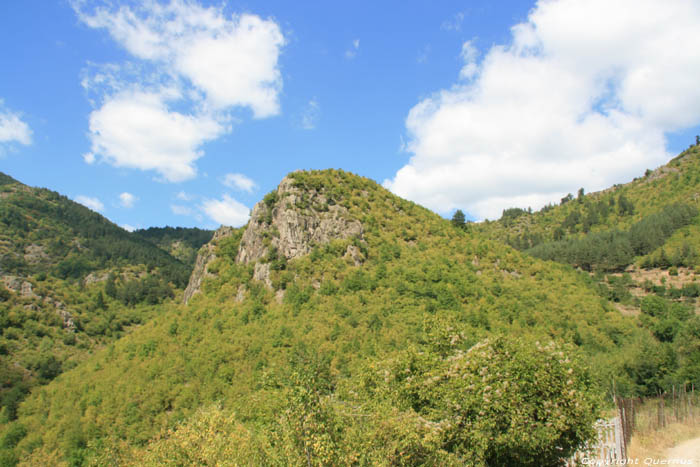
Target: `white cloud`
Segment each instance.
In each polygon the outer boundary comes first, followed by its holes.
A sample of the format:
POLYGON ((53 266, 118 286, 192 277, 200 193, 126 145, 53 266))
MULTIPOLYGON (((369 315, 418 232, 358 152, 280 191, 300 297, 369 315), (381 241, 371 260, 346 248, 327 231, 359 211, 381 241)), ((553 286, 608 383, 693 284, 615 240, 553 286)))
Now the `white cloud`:
POLYGON ((465 63, 455 86, 440 91, 413 106, 406 120, 410 161, 384 184, 395 192, 445 214, 455 208, 465 209, 479 218, 498 218, 504 208, 515 206, 536 208, 582 186, 591 192, 627 180, 666 161, 670 156, 666 149, 665 133, 700 124, 700 87, 695 84, 700 73, 700 34, 700 4, 691 0, 656 1, 650 0, 541 0, 531 12, 527 22, 512 27, 512 44, 493 46, 477 64, 477 51, 471 41, 464 44, 462 53, 465 63))
POLYGON ((138 198, 132 194, 127 192, 122 192, 119 196, 121 206, 127 208, 132 208, 137 200, 138 200, 138 198))
POLYGON ((182 0, 172 0, 168 3, 149 1, 114 8, 110 1, 89 9, 83 0, 73 0, 72 5, 80 20, 89 27, 106 29, 114 40, 139 62, 105 65, 89 72, 82 81, 88 92, 98 91, 97 108, 90 116, 91 152, 83 158, 90 164, 97 158, 117 166, 157 171, 166 181, 177 182, 196 176, 195 161, 203 155, 202 144, 231 131, 232 111, 237 108, 249 108, 256 119, 279 114, 279 98, 282 82, 278 59, 285 40, 276 22, 250 14, 225 15, 222 7, 203 7, 193 2, 182 0))
POLYGON ((356 56, 359 50, 360 44, 360 40, 355 38, 352 42, 351 46, 345 53, 345 57, 348 59, 354 59, 356 56))
POLYGON ((227 173, 222 180, 222 182, 225 186, 250 193, 258 186, 253 180, 242 174, 238 173, 227 173))
POLYGON ((226 194, 225 194, 221 200, 205 200, 201 207, 204 212, 212 219, 219 224, 236 227, 244 225, 248 221, 250 214, 250 209, 226 194))
POLYGON ((170 207, 172 212, 177 215, 190 216, 194 214, 194 212, 190 207, 174 204, 173 203, 170 207))
POLYGON ((121 224, 120 227, 129 232, 132 232, 136 230, 136 227, 133 226, 129 224, 121 224))
POLYGON ((100 154, 103 160, 117 167, 137 168, 143 170, 156 170, 166 181, 177 182, 192 178, 196 175, 195 161, 204 155, 200 145, 219 136, 227 130, 215 119, 205 116, 196 117, 169 110, 162 94, 133 91, 121 93, 108 98, 102 107, 91 114, 89 124, 92 142, 92 154, 100 154))
POLYGON ((308 102, 303 111, 301 117, 301 128, 307 130, 312 130, 316 128, 316 125, 320 116, 320 105, 317 99, 313 98, 308 102))
POLYGON ((102 212, 104 209, 104 204, 96 197, 90 197, 82 195, 78 195, 73 199, 77 202, 95 211, 102 212))
POLYGON ((28 125, 21 119, 19 114, 5 107, 3 100, 0 98, 0 144, 7 143, 19 143, 25 145, 31 144, 32 140, 32 132, 28 125))
POLYGON ((183 191, 177 192, 176 199, 184 201, 188 201, 192 200, 192 195, 189 194, 183 191))

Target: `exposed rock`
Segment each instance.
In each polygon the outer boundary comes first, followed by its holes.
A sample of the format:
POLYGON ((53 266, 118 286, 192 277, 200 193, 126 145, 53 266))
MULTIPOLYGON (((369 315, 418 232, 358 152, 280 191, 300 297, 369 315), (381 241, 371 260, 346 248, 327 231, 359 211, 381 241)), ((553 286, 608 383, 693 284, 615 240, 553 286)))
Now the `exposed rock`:
POLYGON ((61 309, 57 310, 57 312, 61 317, 63 321, 63 327, 68 330, 73 331, 75 330, 75 326, 74 321, 71 314, 67 311, 63 309, 61 309))
POLYGON ((101 274, 100 274, 93 272, 87 275, 84 280, 84 285, 89 285, 100 282, 106 282, 109 277, 109 273, 105 272, 101 274))
POLYGON ((285 294, 286 291, 283 289, 279 289, 275 294, 275 299, 276 303, 280 304, 283 302, 285 294))
POLYGON ((216 258, 215 253, 217 243, 223 238, 230 236, 234 229, 226 226, 222 226, 215 232, 211 241, 203 246, 198 253, 194 268, 189 280, 188 285, 184 293, 184 301, 186 304, 193 295, 200 291, 201 285, 204 278, 212 275, 208 270, 209 264, 216 258))
POLYGON ((20 293, 22 297, 29 298, 33 298, 38 296, 33 292, 32 285, 31 283, 27 281, 23 281, 21 285, 20 293))
POLYGON ((353 245, 349 245, 344 256, 344 258, 352 260, 355 266, 359 266, 363 263, 365 259, 360 250, 357 246, 353 245))
MULTIPOLYGON (((255 263, 253 278, 271 287, 269 260, 284 258, 290 260, 310 253, 315 246, 339 239, 358 238, 363 240, 363 227, 359 220, 350 218, 348 209, 330 199, 320 190, 295 187, 293 177, 289 176, 283 179, 276 191, 255 205, 252 211, 250 220, 242 236, 235 262, 246 264, 255 263)), ((203 247, 198 254, 195 267, 184 295, 185 303, 200 290, 202 281, 208 274, 208 266, 215 258, 215 246, 218 240, 233 233, 231 227, 221 227, 215 234, 211 242, 203 247)), ((365 260, 359 248, 351 244, 344 255, 357 266, 365 260)), ((242 300, 245 294, 240 289, 235 300, 242 300)))
POLYGON ((6 288, 15 292, 20 292, 22 285, 22 281, 19 277, 11 275, 2 275, 2 281, 6 288))
POLYGON ((276 191, 277 200, 271 207, 263 200, 255 205, 249 224, 243 236, 237 258, 238 262, 247 264, 265 257, 270 251, 265 241, 266 235, 271 233, 270 246, 275 247, 280 255, 288 259, 296 258, 310 253, 314 245, 326 243, 332 240, 356 237, 362 238, 363 232, 362 225, 358 220, 350 219, 346 208, 337 204, 329 205, 326 196, 314 190, 303 190, 294 186, 294 180, 288 176, 283 179, 276 191), (325 206, 325 210, 317 210, 312 206, 325 206), (297 206, 302 203, 311 207, 304 209, 297 206))
MULTIPOLYGON (((276 190, 274 202, 261 201, 255 205, 248 225, 242 237, 241 244, 236 260, 245 264, 264 259, 274 250, 276 254, 290 260, 310 253, 315 245, 327 243, 335 239, 362 238, 363 230, 361 222, 350 218, 347 208, 337 204, 329 203, 329 199, 321 192, 311 189, 302 189, 294 186, 294 179, 288 176, 284 178, 276 190)), ((255 278, 269 283, 269 273, 255 278)))
POLYGON ((11 275, 6 275, 1 278, 2 282, 7 289, 19 294, 25 298, 34 298, 38 296, 33 292, 33 286, 31 282, 27 281, 20 277, 11 275))
POLYGON ((253 279, 258 280, 256 281, 264 282, 268 287, 272 287, 272 283, 269 277, 270 273, 270 263, 256 263, 254 267, 254 272, 253 279))
POLYGON ((49 259, 49 256, 41 245, 32 244, 25 247, 25 251, 24 258, 27 263, 34 265, 40 263, 49 259))
POLYGON ((245 295, 246 289, 244 285, 240 285, 235 299, 239 303, 244 301, 245 299, 246 293, 245 295))

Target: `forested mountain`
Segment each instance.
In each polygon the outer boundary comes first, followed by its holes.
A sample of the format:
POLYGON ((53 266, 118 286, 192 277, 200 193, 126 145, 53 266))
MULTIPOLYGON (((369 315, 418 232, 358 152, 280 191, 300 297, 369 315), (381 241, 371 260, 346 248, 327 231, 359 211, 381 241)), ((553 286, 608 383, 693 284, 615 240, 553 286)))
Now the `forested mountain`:
POLYGON ((73 465, 263 463, 291 465, 348 464, 540 465, 567 453, 590 434, 591 423, 599 413, 602 396, 612 388, 627 394, 654 392, 664 378, 672 378, 663 344, 633 318, 622 316, 599 292, 593 279, 565 265, 547 263, 460 228, 421 207, 393 195, 370 180, 340 171, 293 172, 256 206, 246 229, 220 229, 192 277, 201 278, 188 304, 166 303, 157 316, 42 388, 32 392, 2 435, 5 459, 35 464, 73 465))
POLYGON ((157 312, 155 305, 173 297, 178 289, 184 288, 191 268, 145 240, 122 229, 95 212, 50 190, 29 187, 4 174, 0 174, 0 345, 0 418, 6 422, 15 418, 17 404, 34 385, 47 383, 62 372, 75 366, 96 349, 120 337, 128 326, 140 323, 157 312))
POLYGON ((141 229, 134 231, 134 235, 149 241, 190 267, 194 266, 198 250, 212 239, 213 231, 196 228, 171 227, 167 226, 165 227, 153 227, 146 229, 141 229))
MULTIPOLYGON (((255 206, 248 225, 240 229, 223 227, 216 232, 165 228, 129 233, 102 226, 104 233, 138 246, 125 258, 91 251, 101 238, 63 227, 42 202, 71 204, 66 198, 9 181, 2 188, 3 211, 22 210, 24 247, 7 247, 6 254, 17 260, 13 271, 40 297, 61 297, 75 324, 42 322, 54 314, 26 307, 47 301, 23 296, 23 285, 3 293, 3 360, 7 375, 23 349, 37 348, 64 363, 26 359, 25 368, 46 384, 6 403, 0 437, 0 457, 5 464, 50 465, 212 465, 216 464, 333 465, 539 465, 555 462, 591 435, 591 426, 612 393, 649 396, 675 384, 700 383, 700 320, 694 311, 700 291, 694 271, 698 218, 695 190, 700 176, 698 148, 691 148, 672 162, 627 185, 571 199, 537 213, 508 210, 500 221, 477 224, 452 223, 417 205, 397 197, 370 180, 338 170, 294 172, 255 206), (202 247, 188 285, 187 302, 167 299, 167 292, 134 296, 139 284, 166 284, 159 257, 183 267, 163 251, 178 242, 193 249, 208 236, 212 240, 202 247), (35 265, 19 253, 52 249, 33 229, 42 222, 61 234, 68 249, 35 265), (58 266, 68 257, 83 265, 75 276, 58 266), (674 260, 663 269, 648 262, 661 252, 674 260), (122 330, 130 321, 143 323, 126 334, 122 330)), ((70 206, 99 225, 109 222, 83 208, 70 206)), ((20 228, 10 222, 1 232, 9 238, 20 228)), ((184 284, 170 279, 171 291, 184 284)), ((8 388, 19 387, 17 374, 8 388)))
POLYGON ((645 173, 630 183, 615 186, 600 192, 586 194, 582 187, 576 195, 570 194, 562 199, 558 205, 550 205, 537 212, 519 206, 504 211, 500 221, 469 225, 479 233, 497 238, 520 250, 527 250, 539 257, 566 262, 587 270, 620 271, 633 264, 644 267, 697 266, 700 259, 700 225, 696 217, 700 199, 700 146, 694 145, 663 166, 645 173))

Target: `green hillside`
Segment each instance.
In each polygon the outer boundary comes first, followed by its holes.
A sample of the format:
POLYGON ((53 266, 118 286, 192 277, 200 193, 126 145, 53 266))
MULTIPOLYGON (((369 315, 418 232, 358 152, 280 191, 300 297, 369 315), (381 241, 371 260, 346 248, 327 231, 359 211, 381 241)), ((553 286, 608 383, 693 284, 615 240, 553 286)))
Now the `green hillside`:
MULTIPOLYGON (((665 165, 654 170, 648 170, 630 183, 615 186, 600 192, 585 194, 582 188, 576 196, 571 195, 562 199, 559 205, 550 205, 537 212, 532 213, 525 209, 515 208, 505 210, 501 219, 494 222, 487 222, 471 227, 480 233, 500 240, 520 250, 526 250, 559 240, 574 239, 601 232, 628 231, 636 224, 639 230, 659 230, 659 226, 650 224, 644 225, 643 221, 671 206, 687 206, 696 210, 699 206, 698 187, 700 183, 700 146, 692 146, 665 165)), ((617 265, 617 269, 623 269, 630 264, 668 267, 674 264, 665 264, 658 261, 662 249, 671 262, 678 266, 694 267, 698 264, 700 248, 700 222, 695 215, 690 220, 671 226, 666 235, 647 248, 636 250, 629 263, 617 265)))
POLYGON ((174 296, 176 290, 184 287, 191 269, 150 243, 125 231, 98 214, 50 190, 28 187, 4 174, 0 174, 0 421, 14 420, 19 401, 37 384, 44 384, 85 359, 95 350, 119 338, 130 325, 142 323, 158 312, 155 305, 174 296))
POLYGON ((216 237, 215 258, 208 264, 201 291, 186 305, 164 304, 159 315, 30 395, 0 439, 7 460, 22 459, 28 464, 104 465, 112 463, 162 465, 261 463, 280 465, 360 464, 531 465, 563 455, 590 434, 591 423, 599 413, 600 395, 612 389, 628 394, 653 392, 678 375, 678 362, 667 346, 635 318, 622 316, 600 293, 594 280, 568 266, 538 260, 472 231, 461 230, 428 210, 393 195, 371 181, 342 171, 295 172, 256 206, 247 228, 216 237), (293 243, 300 235, 310 238, 305 244, 293 243))
POLYGON ((195 262, 198 250, 205 244, 211 240, 213 231, 196 228, 171 227, 168 226, 164 227, 151 227, 147 229, 140 229, 132 232, 137 236, 154 244, 188 266, 193 267, 195 262))

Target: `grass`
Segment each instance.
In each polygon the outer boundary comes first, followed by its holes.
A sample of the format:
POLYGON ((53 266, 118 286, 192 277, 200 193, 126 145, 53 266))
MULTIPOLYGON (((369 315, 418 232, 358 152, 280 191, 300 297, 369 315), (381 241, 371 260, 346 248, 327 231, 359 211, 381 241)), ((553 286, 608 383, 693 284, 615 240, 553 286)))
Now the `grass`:
POLYGON ((684 441, 695 438, 700 436, 700 408, 697 404, 697 397, 691 397, 676 401, 675 407, 672 401, 666 397, 663 412, 665 423, 659 424, 659 410, 660 400, 656 398, 647 400, 635 409, 635 429, 627 450, 627 457, 632 459, 665 458, 668 450, 684 441))

